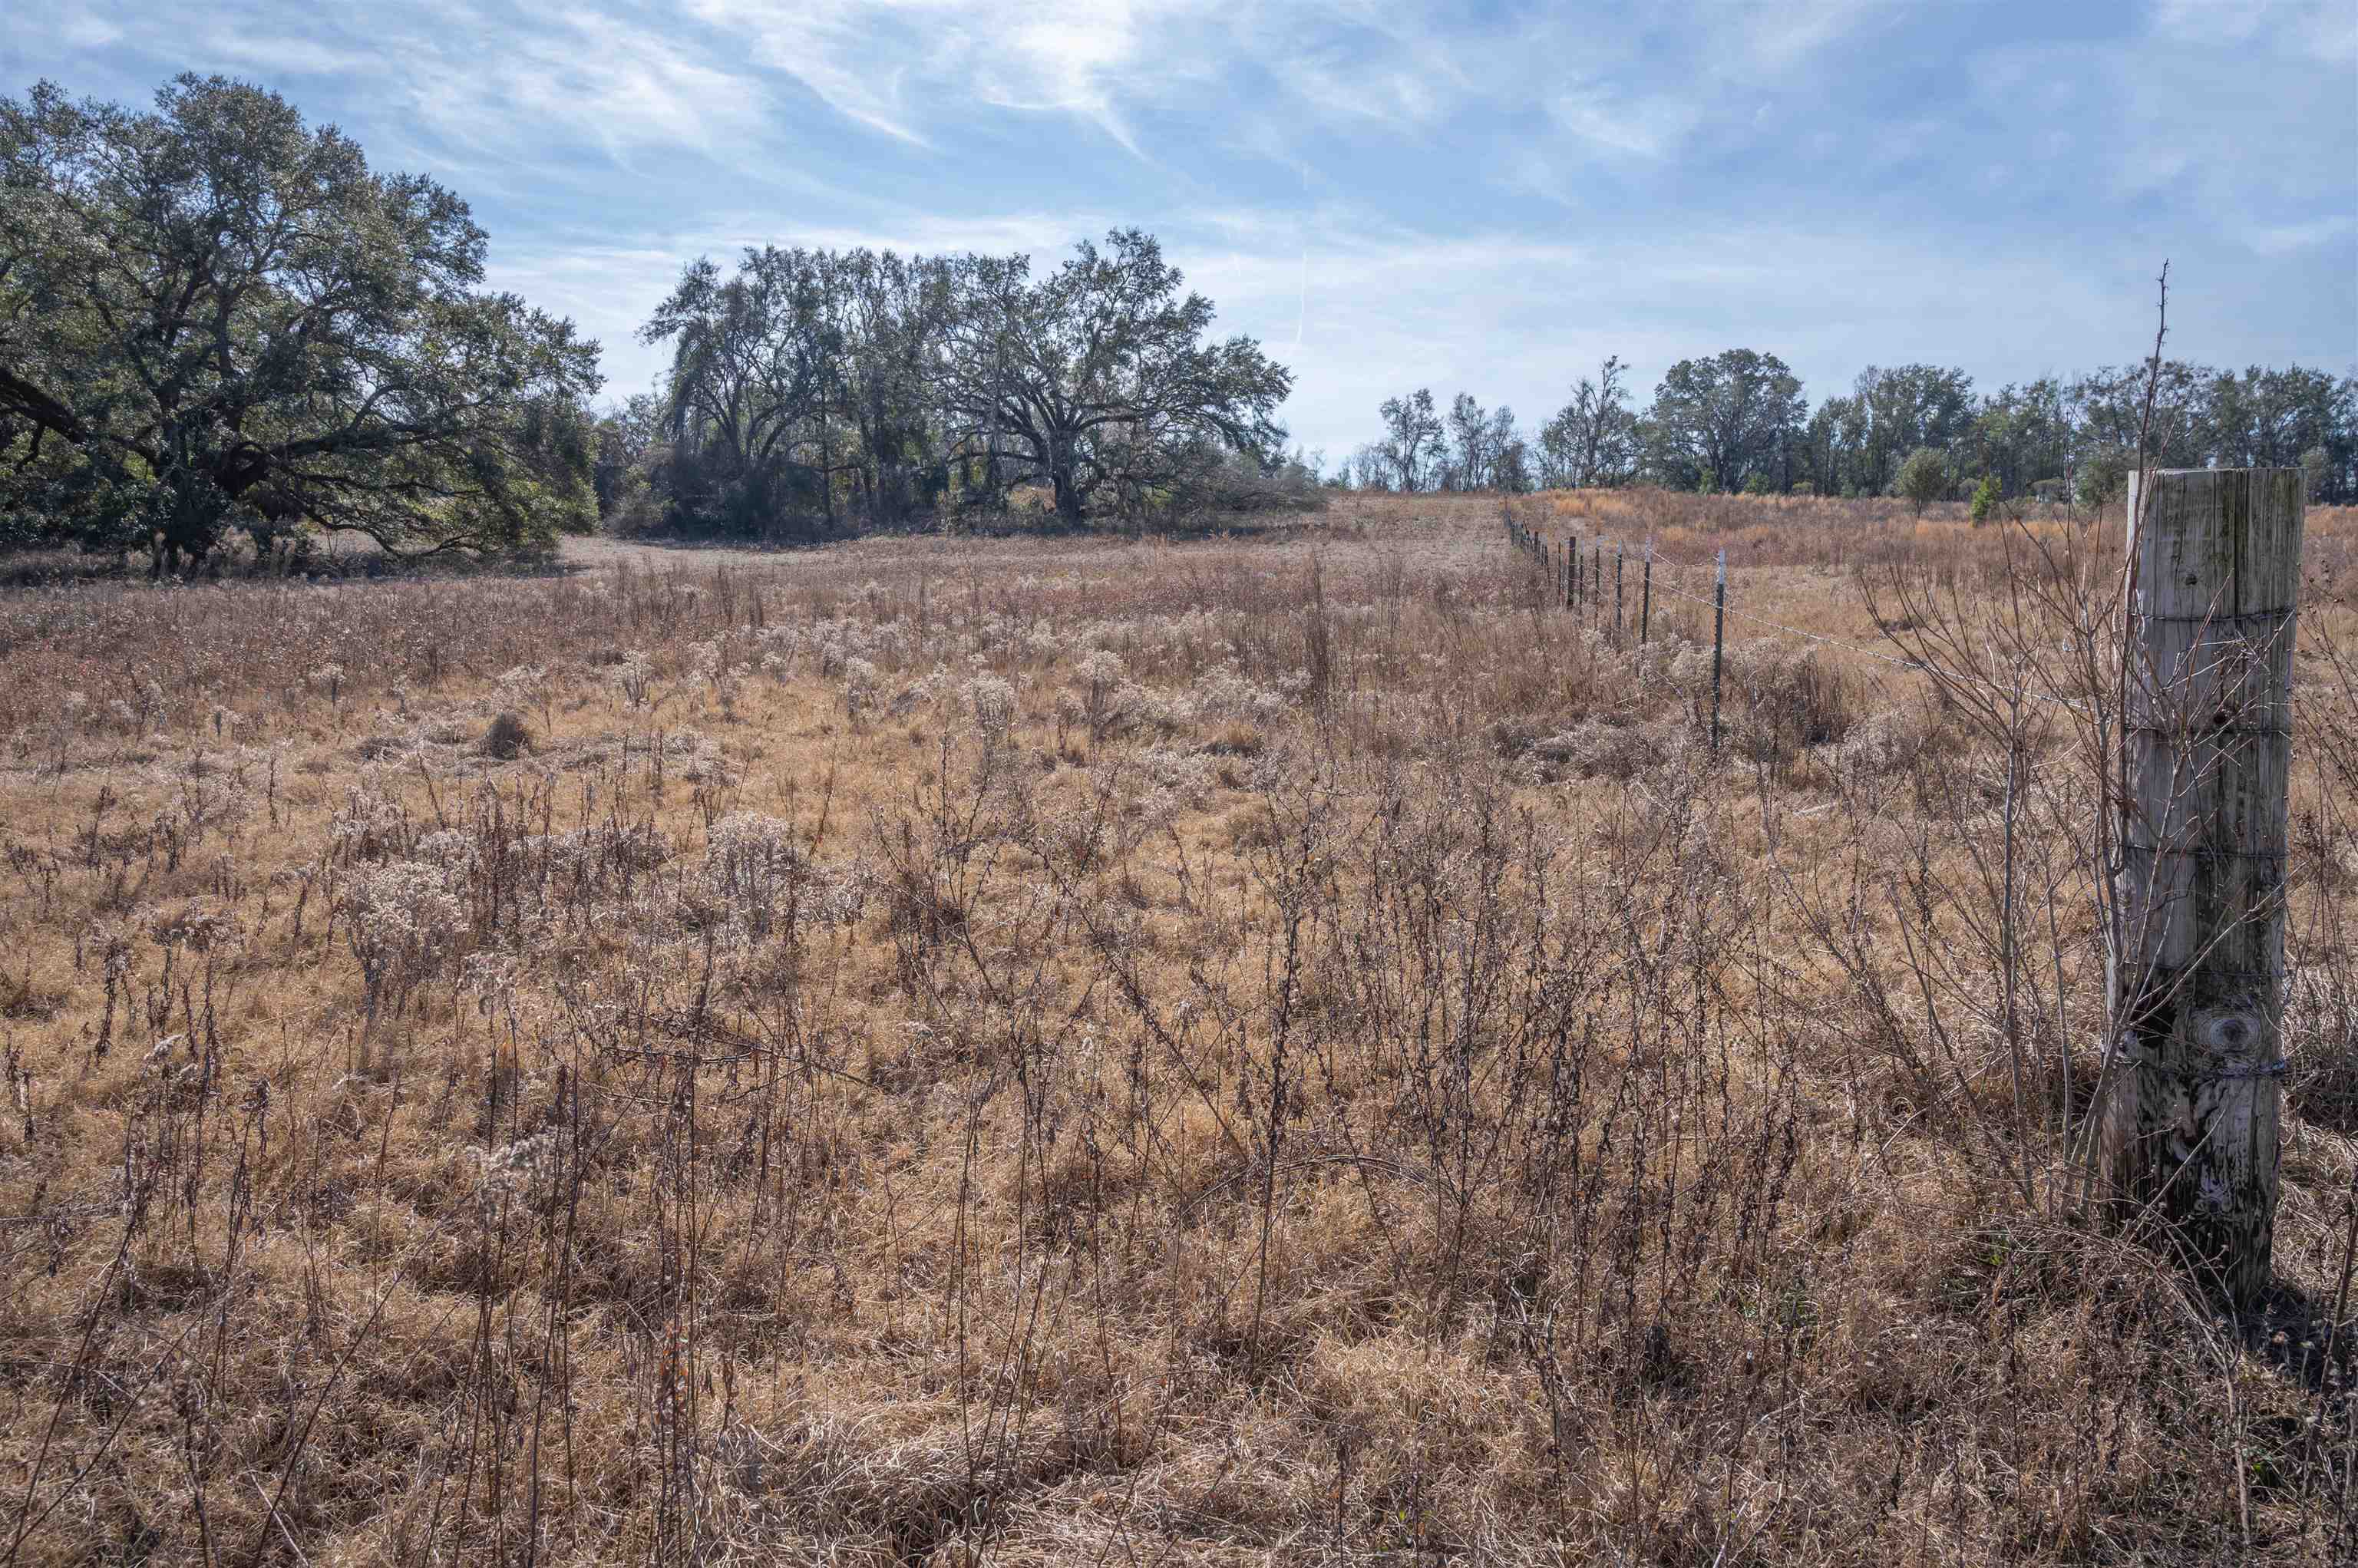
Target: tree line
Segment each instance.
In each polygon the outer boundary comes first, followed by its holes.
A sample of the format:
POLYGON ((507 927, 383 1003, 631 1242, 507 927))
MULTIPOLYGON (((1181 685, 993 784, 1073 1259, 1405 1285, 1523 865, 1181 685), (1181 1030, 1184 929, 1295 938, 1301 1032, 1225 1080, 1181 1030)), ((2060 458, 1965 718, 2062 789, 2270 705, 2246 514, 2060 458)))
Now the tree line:
POLYGON ((1027 487, 1064 520, 1317 501, 1309 472, 1285 457, 1274 414, 1292 381, 1249 337, 1209 338, 1214 310, 1141 232, 1120 231, 1039 275, 1026 258, 752 249, 732 266, 691 263, 641 331, 673 352, 660 388, 600 412, 600 347, 565 320, 484 286, 487 237, 460 198, 427 178, 373 171, 354 142, 250 83, 184 73, 143 110, 70 98, 46 81, 0 110, 0 548, 70 545, 94 551, 148 550, 160 571, 218 551, 302 550, 325 534, 360 535, 395 555, 529 550, 616 520, 731 534, 819 533, 1006 504, 1027 487))
MULTIPOLYGON (((765 248, 688 265, 639 331, 670 356, 655 389, 600 411, 600 348, 568 321, 484 285, 487 237, 460 197, 427 178, 373 171, 354 142, 253 84, 182 74, 143 110, 69 97, 46 82, 0 110, 0 545, 151 550, 159 569, 219 549, 299 551, 325 534, 360 535, 395 555, 530 550, 604 524, 763 537, 951 523, 1025 506, 1068 524, 1316 503, 1318 465, 1287 454, 1277 415, 1293 378, 1249 336, 1212 337, 1215 310, 1141 230, 1118 230, 1045 270, 1023 257, 765 248)), ((2109 494, 2132 461, 2145 412, 2142 366, 1976 392, 1963 372, 1929 365, 1872 368, 1813 409, 1776 355, 1737 349, 1671 365, 1640 409, 1628 365, 1609 358, 1534 432, 1463 393, 1443 409, 1424 388, 1383 402, 1381 432, 1326 482, 1402 491, 1655 484, 1684 489, 2002 498, 2068 482, 2088 496, 2109 494)), ((2358 384, 2299 367, 2224 372, 2169 362, 2158 375, 2149 447, 2164 465, 2305 465, 2321 499, 2358 501, 2358 384)))
POLYGON ((1800 381, 1776 355, 1739 349, 1672 364, 1644 407, 1635 405, 1628 366, 1609 357, 1535 433, 1525 434, 1509 407, 1487 408, 1463 393, 1443 412, 1427 388, 1387 399, 1379 408, 1382 435, 1359 448, 1328 482, 1368 490, 1570 488, 1644 483, 1682 490, 1907 497, 1919 503, 1971 497, 1980 506, 2043 491, 2096 502, 2117 492, 2136 461, 2140 435, 2159 467, 2305 467, 2315 497, 2336 504, 2358 501, 2358 379, 2300 367, 2223 371, 2169 360, 2158 367, 2149 429, 2146 426, 2147 365, 2101 369, 2068 378, 2046 377, 1978 395, 1964 371, 1922 364, 1866 368, 1847 391, 1810 408, 1800 381))
POLYGON ((865 250, 749 249, 729 271, 706 258, 690 264, 640 331, 641 341, 673 350, 663 388, 634 399, 602 429, 600 486, 610 514, 737 535, 899 524, 914 517, 1003 509, 1015 488, 1030 488, 1065 522, 1315 501, 1311 475, 1283 455, 1284 430, 1273 418, 1293 381, 1249 336, 1211 341, 1212 301, 1188 290, 1152 236, 1134 229, 1113 232, 1043 275, 1023 255, 903 257, 865 250))

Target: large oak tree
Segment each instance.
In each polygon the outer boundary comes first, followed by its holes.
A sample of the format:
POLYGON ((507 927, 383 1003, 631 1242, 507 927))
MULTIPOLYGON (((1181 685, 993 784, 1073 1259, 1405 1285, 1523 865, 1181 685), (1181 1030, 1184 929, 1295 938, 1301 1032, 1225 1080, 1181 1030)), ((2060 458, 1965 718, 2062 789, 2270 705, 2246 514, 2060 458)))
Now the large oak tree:
POLYGON ((582 403, 598 387, 597 346, 513 295, 482 289, 485 236, 459 198, 424 177, 372 172, 359 147, 331 126, 311 127, 278 95, 230 80, 183 75, 158 92, 152 112, 69 99, 48 83, 0 104, 0 525, 21 539, 70 538, 106 546, 151 540, 201 557, 226 531, 350 530, 398 552, 516 547, 595 523, 591 430, 582 403))
POLYGON ((1695 465, 1723 490, 1736 491, 1756 474, 1765 475, 1776 467, 1789 439, 1799 433, 1805 407, 1800 382, 1776 355, 1731 349, 1713 357, 1681 361, 1672 366, 1658 387, 1652 417, 1658 440, 1668 452, 1695 465))
POLYGON ((1046 481, 1061 515, 1076 522, 1102 489, 1132 495, 1171 482, 1207 446, 1273 459, 1285 435, 1272 416, 1292 387, 1291 372, 1269 360, 1249 336, 1206 341, 1216 309, 1208 297, 1182 290, 1183 275, 1164 262, 1155 238, 1133 229, 1109 232, 1103 249, 1085 241, 1054 274, 1033 282, 1025 258, 969 258, 961 267, 960 301, 946 347, 943 384, 946 405, 999 465, 1010 462, 1046 481))

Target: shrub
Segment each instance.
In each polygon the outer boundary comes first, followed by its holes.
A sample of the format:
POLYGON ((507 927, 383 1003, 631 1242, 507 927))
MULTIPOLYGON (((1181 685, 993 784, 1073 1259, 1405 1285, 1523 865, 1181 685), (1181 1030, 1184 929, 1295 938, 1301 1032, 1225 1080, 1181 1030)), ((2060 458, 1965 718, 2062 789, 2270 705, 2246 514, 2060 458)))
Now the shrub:
POLYGON ((1970 503, 1970 517, 1976 525, 1986 523, 1995 513, 2001 500, 1998 486, 1993 477, 1985 476, 1976 487, 1970 503))
POLYGON ((1298 459, 1264 460, 1254 454, 1200 448, 1185 456, 1162 490, 1164 509, 1183 516, 1226 513, 1311 512, 1324 509, 1328 502, 1314 472, 1298 459))
POLYGON ((503 709, 493 719, 481 740, 480 750, 483 754, 498 760, 511 760, 530 748, 531 734, 527 722, 519 713, 512 709, 503 709))

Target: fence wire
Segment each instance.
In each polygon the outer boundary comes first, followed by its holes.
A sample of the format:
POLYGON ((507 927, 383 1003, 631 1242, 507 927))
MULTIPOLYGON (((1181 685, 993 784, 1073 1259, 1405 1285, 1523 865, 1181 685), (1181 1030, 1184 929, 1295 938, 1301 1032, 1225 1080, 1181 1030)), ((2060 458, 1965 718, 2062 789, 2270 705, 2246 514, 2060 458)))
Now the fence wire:
MULTIPOLYGON (((1681 569, 1716 571, 1715 595, 1698 595, 1660 580, 1645 589, 1712 610, 1717 615, 1913 672, 1936 673, 1927 662, 1887 653, 1849 640, 1779 622, 1728 603, 1725 551, 1714 563, 1685 562, 1662 554, 1650 540, 1637 559, 1642 563, 1681 569)), ((1584 578, 1578 567, 1580 542, 1576 535, 1565 535, 1567 568, 1558 573, 1557 589, 1569 594, 1582 594, 1585 602, 1602 610, 1601 571, 1594 565, 1584 578)), ((2013 692, 1984 679, 1971 681, 2006 701, 2022 699, 2060 707, 2086 718, 2092 715, 2087 705, 2057 694, 2031 691, 2013 692)), ((1535 530, 1527 529, 1510 518, 1506 523, 1510 540, 1543 562, 1554 562, 1552 543, 1535 530)), ((1617 569, 1617 627, 1618 622, 1619 568, 1626 557, 1619 545, 1613 553, 1617 569)), ((1601 541, 1596 541, 1592 560, 1602 565, 1601 541)), ((1721 654, 1725 640, 1714 636, 1714 658, 1721 654)), ((1569 602, 1563 607, 1577 613, 1581 605, 1569 602)), ((1949 679, 1963 678, 1950 671, 1949 679)))

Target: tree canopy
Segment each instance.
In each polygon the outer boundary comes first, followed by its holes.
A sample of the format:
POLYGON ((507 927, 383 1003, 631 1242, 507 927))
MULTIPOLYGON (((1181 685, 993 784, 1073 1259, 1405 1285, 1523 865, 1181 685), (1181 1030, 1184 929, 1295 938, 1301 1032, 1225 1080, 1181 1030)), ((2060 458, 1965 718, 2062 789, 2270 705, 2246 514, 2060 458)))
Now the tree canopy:
MULTIPOLYGON (((1987 482, 1991 500, 2041 492, 2099 501, 2118 492, 2143 438, 2149 459, 2163 467, 2302 467, 2317 499, 2343 504, 2358 499, 2358 379, 2297 366, 2230 372, 2169 360, 2155 367, 2153 422, 2144 423, 2148 366, 2106 367, 2067 379, 2050 376, 1980 395, 1963 369, 1923 364, 1866 368, 1845 391, 1809 409, 1799 381, 1775 355, 1740 349, 1672 364, 1647 409, 1628 407, 1624 364, 1610 357, 1537 432, 1538 483, 1550 488, 1647 483, 1679 489, 1812 490, 1821 494, 1904 496, 1921 504, 1987 482)), ((1460 481, 1513 489, 1503 470, 1466 481, 1474 464, 1422 460, 1429 445, 1439 459, 1441 428, 1428 391, 1380 406, 1383 438, 1362 448, 1341 477, 1367 488, 1412 489, 1460 481)), ((1517 450, 1521 440, 1505 412, 1479 430, 1480 449, 1517 450)), ((1462 452, 1478 402, 1463 393, 1450 406, 1462 452)))
POLYGON ((942 502, 996 506, 1012 484, 1038 483, 1067 523, 1109 510, 1131 514, 1217 481, 1236 457, 1261 469, 1282 469, 1283 431, 1272 417, 1292 380, 1249 337, 1210 341, 1213 302, 1190 291, 1150 234, 1123 229, 1035 278, 1028 256, 899 257, 889 253, 748 249, 731 273, 707 259, 692 263, 642 330, 642 340, 674 349, 666 392, 670 448, 654 474, 674 523, 759 532, 801 515, 837 524, 840 508, 887 524, 942 502))
MULTIPOLYGON (((1804 404, 1800 382, 1776 355, 1738 349, 1708 358, 1680 361, 1670 369, 1657 391, 1652 419, 1659 451, 1672 463, 1682 460, 1724 490, 1733 491, 1779 468, 1786 454, 1786 434, 1800 424, 1804 404)), ((1775 488, 1783 488, 1781 471, 1775 488)))
POLYGON ((1427 455, 1438 451, 1446 432, 1429 388, 1420 388, 1412 393, 1386 400, 1379 409, 1385 434, 1371 450, 1379 470, 1388 474, 1390 485, 1407 492, 1419 489, 1425 472, 1427 455))
POLYGON ((331 126, 311 127, 277 94, 223 78, 181 75, 158 92, 151 112, 69 99, 51 83, 0 104, 0 530, 17 542, 68 540, 107 548, 160 538, 168 549, 201 557, 233 526, 264 535, 312 529, 355 531, 397 552, 515 548, 595 523, 591 431, 583 401, 598 388, 598 347, 560 320, 481 286, 486 238, 460 198, 424 177, 373 173, 358 146, 331 126))
POLYGON ((1103 252, 1086 241, 1052 276, 1026 287, 1022 260, 966 266, 944 382, 946 405, 998 460, 1014 459, 1050 483, 1058 513, 1077 521, 1088 499, 1109 486, 1129 496, 1173 480, 1185 453, 1208 448, 1273 453, 1285 437, 1272 415, 1292 386, 1291 373, 1267 360, 1255 341, 1238 335, 1217 344, 1203 341, 1216 310, 1201 294, 1181 295, 1182 275, 1164 262, 1155 239, 1133 229, 1110 232, 1103 252))
POLYGON ((1604 360, 1596 379, 1581 378, 1570 401, 1542 427, 1540 438, 1541 483, 1573 488, 1615 484, 1624 481, 1636 466, 1640 449, 1638 416, 1628 406, 1627 369, 1616 355, 1604 360))

